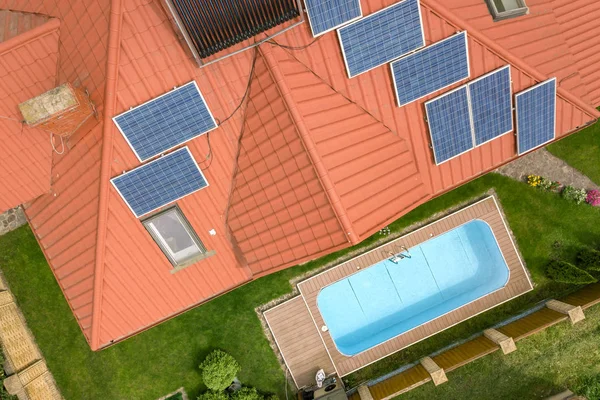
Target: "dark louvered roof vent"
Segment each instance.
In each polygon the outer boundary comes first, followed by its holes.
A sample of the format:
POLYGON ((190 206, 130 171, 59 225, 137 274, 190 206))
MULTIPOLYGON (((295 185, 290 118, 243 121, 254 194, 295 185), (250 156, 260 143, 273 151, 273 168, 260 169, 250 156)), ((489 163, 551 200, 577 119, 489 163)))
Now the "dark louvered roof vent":
POLYGON ((301 16, 298 0, 166 0, 167 5, 173 15, 178 26, 200 65, 207 64, 207 59, 237 45, 232 51, 221 56, 227 56, 257 44, 281 32, 273 32, 273 28, 281 26, 285 31, 303 21, 292 22, 301 16), (287 23, 287 27, 282 25, 287 23))

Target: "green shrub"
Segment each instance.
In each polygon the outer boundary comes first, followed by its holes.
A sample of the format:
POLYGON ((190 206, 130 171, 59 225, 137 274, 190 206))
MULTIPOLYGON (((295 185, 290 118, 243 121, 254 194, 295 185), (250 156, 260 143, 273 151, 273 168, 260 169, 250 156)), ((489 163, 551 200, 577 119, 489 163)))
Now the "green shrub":
POLYGON ((573 390, 577 395, 583 396, 590 400, 595 399, 600 399, 600 374, 595 376, 591 376, 585 377, 581 379, 574 385, 573 390))
POLYGON ((578 254, 577 259, 577 265, 578 267, 587 271, 600 271, 600 251, 590 248, 582 248, 578 254))
POLYGON ((585 190, 583 189, 577 189, 571 186, 567 186, 563 189, 562 194, 562 196, 567 200, 575 202, 576 204, 580 204, 584 202, 586 200, 587 194, 585 190))
POLYGON ((215 350, 207 356, 205 360, 199 366, 204 384, 206 385, 208 389, 216 391, 221 391, 229 387, 241 368, 237 361, 229 354, 220 350, 215 350))
POLYGON ((576 284, 587 284, 596 282, 596 279, 587 272, 567 262, 557 260, 553 260, 548 265, 546 271, 547 276, 551 279, 558 282, 576 284))
POLYGON ((232 400, 264 400, 264 396, 259 393, 258 392, 255 388, 251 387, 242 387, 241 389, 235 392, 231 395, 232 400))
POLYGON ((214 391, 210 390, 203 393, 198 396, 198 400, 229 400, 229 396, 228 395, 224 390, 222 391, 214 391))

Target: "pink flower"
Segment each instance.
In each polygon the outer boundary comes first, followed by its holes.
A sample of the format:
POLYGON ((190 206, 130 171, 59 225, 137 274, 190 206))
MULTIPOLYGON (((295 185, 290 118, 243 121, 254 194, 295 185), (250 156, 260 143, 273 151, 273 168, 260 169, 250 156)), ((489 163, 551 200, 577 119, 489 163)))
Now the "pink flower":
POLYGON ((590 190, 587 192, 586 201, 587 203, 593 206, 600 206, 600 191, 596 190, 590 190))

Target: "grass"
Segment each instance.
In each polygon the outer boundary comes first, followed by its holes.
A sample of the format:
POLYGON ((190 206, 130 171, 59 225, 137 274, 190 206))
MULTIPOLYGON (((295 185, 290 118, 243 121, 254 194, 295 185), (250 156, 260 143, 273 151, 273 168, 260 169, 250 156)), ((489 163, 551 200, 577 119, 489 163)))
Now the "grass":
POLYGON ((589 177, 596 184, 600 185, 600 168, 597 167, 600 165, 600 123, 598 123, 578 133, 569 136, 546 147, 551 153, 560 158, 589 177))
MULTIPOLYGON (((562 391, 568 388, 573 390, 591 378, 600 376, 600 305, 586 310, 586 320, 573 326, 564 322, 532 336, 517 343, 517 351, 505 356, 498 352, 466 365, 448 374, 448 382, 436 388, 431 382, 398 397, 398 399, 414 400, 439 398, 447 400, 460 399, 540 399, 562 391)), ((598 400, 598 397, 589 397, 589 400, 598 400)))
MULTIPOLYGON (((90 350, 29 228, 24 227, 0 238, 0 268, 4 273, 63 393, 67 399, 155 399, 184 385, 192 400, 203 389, 197 366, 206 354, 215 348, 220 348, 232 354, 242 366, 240 380, 261 390, 284 396, 284 375, 266 338, 254 310, 258 306, 289 292, 291 278, 329 262, 357 248, 350 249, 262 278, 99 353, 90 350)), ((495 188, 537 287, 535 291, 470 320, 370 366, 347 378, 351 384, 377 376, 501 320, 541 299, 567 291, 572 287, 550 283, 544 276, 544 267, 551 252, 561 252, 567 260, 573 259, 580 244, 593 245, 600 240, 600 209, 572 204, 554 194, 543 192, 495 174, 489 174, 425 204, 392 224, 391 231, 397 231, 457 204, 481 195, 491 188, 495 188), (552 249, 555 242, 560 244, 559 249, 552 249)), ((372 243, 381 237, 376 235, 364 242, 372 243)))

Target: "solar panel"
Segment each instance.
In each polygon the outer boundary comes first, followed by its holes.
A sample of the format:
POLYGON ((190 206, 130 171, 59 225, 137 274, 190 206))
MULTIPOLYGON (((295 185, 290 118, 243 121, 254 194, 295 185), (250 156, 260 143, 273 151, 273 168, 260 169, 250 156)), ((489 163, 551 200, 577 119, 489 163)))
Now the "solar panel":
POLYGON ((435 161, 437 165, 449 160, 473 148, 473 140, 467 86, 463 86, 441 96, 429 101, 425 103, 430 134, 433 146, 435 161))
POLYGON ((513 130, 512 96, 510 70, 510 66, 508 65, 481 77, 473 81, 469 82, 470 101, 472 113, 475 141, 475 145, 478 146, 513 130))
POLYGON ((445 88, 470 76, 468 57, 467 38, 466 32, 461 32, 391 63, 391 68, 398 106, 402 106, 414 101, 434 92, 445 88))
POLYGON ((112 183, 135 215, 139 217, 203 188, 209 185, 187 147, 185 147, 171 153, 132 170, 112 179, 112 183))
POLYGON ((338 27, 362 17, 362 13, 360 0, 305 0, 306 9, 312 33, 314 37, 321 35, 338 27))
POLYGON ((515 95, 516 107, 517 129, 517 137, 518 155, 523 154, 547 143, 555 138, 556 98, 556 78, 552 78, 515 95))
POLYGON ((400 57, 425 45, 424 33, 422 27, 420 7, 418 0, 404 0, 350 24, 338 29, 338 34, 349 78, 353 77, 400 57))
POLYGON ((191 82, 113 118, 115 123, 140 161, 144 161, 162 153, 205 133, 216 128, 217 125, 195 81, 191 82))

